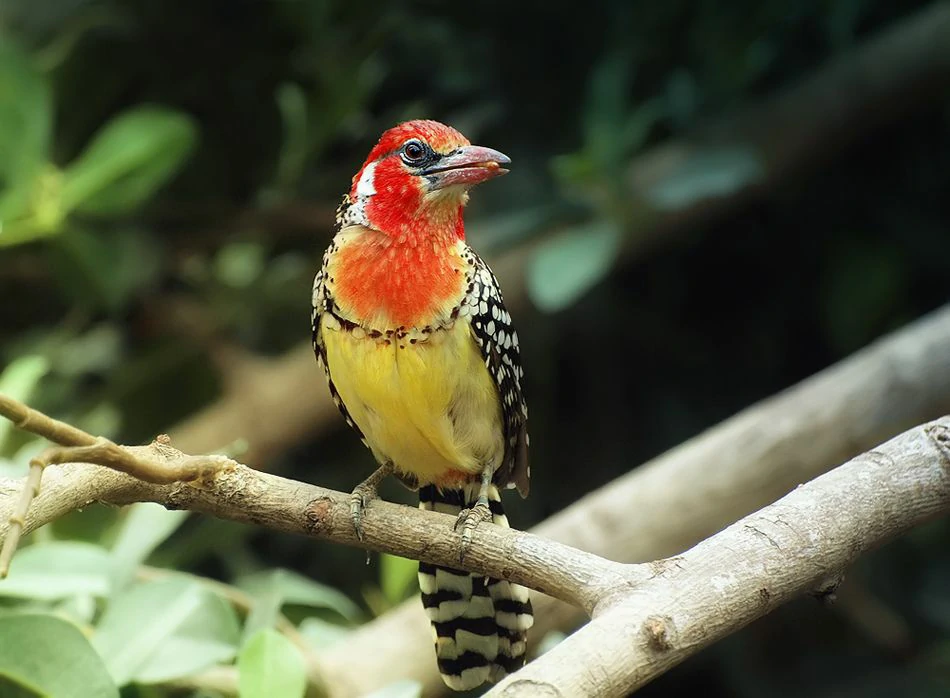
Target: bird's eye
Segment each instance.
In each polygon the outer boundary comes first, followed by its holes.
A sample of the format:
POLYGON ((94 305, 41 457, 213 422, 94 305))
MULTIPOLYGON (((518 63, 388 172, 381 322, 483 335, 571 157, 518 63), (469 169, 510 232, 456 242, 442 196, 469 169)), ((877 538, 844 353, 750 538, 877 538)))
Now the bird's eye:
POLYGON ((426 147, 420 142, 416 140, 411 140, 406 143, 403 148, 403 159, 408 164, 417 164, 425 159, 427 152, 426 147))

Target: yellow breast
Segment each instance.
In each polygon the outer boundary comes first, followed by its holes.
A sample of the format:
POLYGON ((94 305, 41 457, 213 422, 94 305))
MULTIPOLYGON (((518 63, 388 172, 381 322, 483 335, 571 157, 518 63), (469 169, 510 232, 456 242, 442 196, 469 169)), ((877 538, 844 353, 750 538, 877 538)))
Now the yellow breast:
POLYGON ((477 474, 487 463, 496 469, 502 458, 504 447, 501 410, 496 387, 484 363, 467 323, 457 321, 452 327, 423 335, 374 339, 360 329, 350 330, 343 328, 329 315, 321 319, 321 329, 331 378, 347 410, 380 462, 391 460, 399 470, 414 475, 422 484, 456 480, 459 472, 477 474))

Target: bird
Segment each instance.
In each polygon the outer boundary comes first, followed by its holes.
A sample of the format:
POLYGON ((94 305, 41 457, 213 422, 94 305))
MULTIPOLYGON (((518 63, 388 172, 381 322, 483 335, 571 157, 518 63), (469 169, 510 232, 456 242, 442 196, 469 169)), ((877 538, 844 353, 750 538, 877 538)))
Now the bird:
MULTIPOLYGON (((471 187, 507 173, 510 159, 498 150, 471 144, 458 130, 433 120, 412 120, 385 130, 354 178, 337 211, 335 232, 314 280, 312 300, 313 348, 325 371, 330 394, 348 424, 355 429, 378 463, 378 468, 354 489, 349 501, 353 524, 360 539, 365 508, 377 497, 378 483, 391 474, 419 493, 419 508, 455 515, 462 559, 480 522, 507 526, 500 490, 515 489, 526 498, 529 488, 527 409, 523 391, 519 341, 494 273, 466 241, 463 215, 471 187)), ((526 634, 534 619, 527 589, 509 581, 420 561, 419 576, 422 603, 431 622, 439 671, 449 689, 466 690, 501 679, 525 664, 526 634)))

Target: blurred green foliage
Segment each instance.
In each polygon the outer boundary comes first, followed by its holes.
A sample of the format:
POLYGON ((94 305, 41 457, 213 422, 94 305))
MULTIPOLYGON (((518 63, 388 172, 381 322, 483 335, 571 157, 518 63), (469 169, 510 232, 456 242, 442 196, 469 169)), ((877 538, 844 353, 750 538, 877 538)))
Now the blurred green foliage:
POLYGON ((303 660, 297 648, 283 635, 269 628, 262 628, 244 643, 238 662, 240 696, 248 698, 267 698, 274 695, 287 696, 304 696, 306 688, 307 678, 303 660))
MULTIPOLYGON (((720 224, 696 223, 663 248, 618 266, 624 247, 644 221, 632 210, 626 185, 631 158, 790 84, 927 4, 921 1, 842 0, 628 3, 478 3, 210 0, 1 0, 0 5, 0 342, 0 390, 97 434, 131 443, 144 442, 213 402, 222 388, 212 349, 220 338, 270 357, 308 340, 310 282, 329 236, 333 209, 376 136, 399 119, 424 116, 449 121, 473 139, 512 155, 512 174, 474 194, 468 236, 479 249, 496 253, 532 239, 524 280, 533 307, 517 309, 532 410, 533 494, 510 508, 514 524, 526 526, 709 425, 841 358, 948 299, 950 101, 943 99, 905 115, 826 166, 778 186, 720 224)), ((303 665, 282 617, 318 652, 415 592, 414 563, 384 555, 366 567, 362 553, 137 504, 120 512, 92 506, 33 534, 0 589, 0 695, 69 695, 61 667, 99 696, 163 698, 176 679, 223 664, 237 667, 241 695, 300 695, 303 665)), ((937 524, 864 561, 851 576, 907 622, 913 642, 899 651, 883 646, 858 626, 803 600, 697 657, 643 691, 643 695, 702 691, 709 696, 941 696, 950 690, 950 530, 937 524)), ((650 210, 669 213, 764 180, 763 156, 750 147, 732 146, 695 153, 647 191, 650 210)), ((343 431, 294 449, 268 468, 347 490, 370 471, 370 456, 343 431)), ((0 422, 0 476, 19 478, 43 443, 0 422)), ((379 696, 417 696, 415 684, 396 683, 379 696)), ((385 496, 409 502, 410 495, 394 487, 385 496)), ((326 390, 315 365, 311 390, 326 390)), ((214 696, 209 686, 184 695, 214 696)))

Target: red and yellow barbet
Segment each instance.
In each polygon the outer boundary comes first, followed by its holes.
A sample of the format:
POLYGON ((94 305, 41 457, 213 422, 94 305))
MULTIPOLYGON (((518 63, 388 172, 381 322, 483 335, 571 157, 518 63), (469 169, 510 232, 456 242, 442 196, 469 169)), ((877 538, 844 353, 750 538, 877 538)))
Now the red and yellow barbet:
MULTIPOLYGON (((472 145, 458 131, 434 121, 411 121, 387 130, 370 153, 338 210, 336 234, 327 251, 313 288, 313 343, 327 374, 330 391, 347 422, 357 431, 381 467, 354 490, 350 504, 358 533, 363 510, 382 478, 391 472, 420 493, 420 508, 459 515, 463 554, 479 521, 508 526, 498 490, 513 487, 526 497, 529 484, 527 411, 522 392, 518 339, 493 273, 465 241, 463 213, 470 187, 507 172, 508 157, 497 151, 472 145)), ((524 665, 527 630, 534 621, 527 590, 510 582, 420 562, 419 576, 423 605, 432 622, 438 666, 447 686, 462 691, 499 679, 524 665)))

